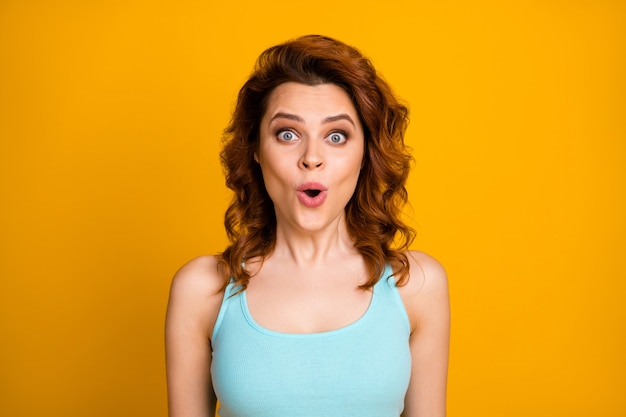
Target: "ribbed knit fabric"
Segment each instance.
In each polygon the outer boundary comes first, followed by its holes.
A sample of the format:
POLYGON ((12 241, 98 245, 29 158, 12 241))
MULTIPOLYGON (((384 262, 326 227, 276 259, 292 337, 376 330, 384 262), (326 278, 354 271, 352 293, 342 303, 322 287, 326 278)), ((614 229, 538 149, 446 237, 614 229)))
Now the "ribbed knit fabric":
POLYGON ((403 410, 405 394, 409 383, 411 362, 409 347, 410 326, 406 312, 393 278, 391 269, 387 267, 381 279, 374 287, 371 302, 365 314, 355 322, 339 329, 326 332, 303 334, 281 333, 264 328, 254 321, 248 309, 245 291, 229 298, 236 289, 232 284, 228 287, 216 322, 212 340, 213 351, 212 376, 214 389, 220 402, 219 417, 398 417, 403 410))

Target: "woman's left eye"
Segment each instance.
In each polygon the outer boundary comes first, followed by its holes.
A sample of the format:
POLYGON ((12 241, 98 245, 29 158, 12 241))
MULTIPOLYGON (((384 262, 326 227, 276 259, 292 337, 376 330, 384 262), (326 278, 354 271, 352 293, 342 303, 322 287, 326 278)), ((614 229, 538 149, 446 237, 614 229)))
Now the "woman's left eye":
POLYGON ((344 143, 347 139, 347 135, 341 132, 334 132, 330 134, 328 138, 331 143, 336 144, 340 144, 344 143))

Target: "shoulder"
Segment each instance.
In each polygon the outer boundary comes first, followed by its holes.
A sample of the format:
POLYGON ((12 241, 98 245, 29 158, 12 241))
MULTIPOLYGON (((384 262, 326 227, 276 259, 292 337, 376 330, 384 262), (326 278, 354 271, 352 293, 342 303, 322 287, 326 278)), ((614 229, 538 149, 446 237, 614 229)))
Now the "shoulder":
POLYGON ((410 275, 407 284, 399 288, 411 325, 411 334, 409 340, 412 361, 411 372, 411 381, 406 395, 403 416, 445 416, 447 374, 450 336, 450 315, 448 295, 448 285, 446 273, 441 264, 432 257, 422 252, 413 251, 406 253, 410 263, 410 275))
POLYGON ((441 263, 431 256, 423 252, 417 251, 407 251, 406 254, 409 261, 409 278, 405 285, 399 287, 400 294, 407 310, 411 324, 412 330, 416 328, 425 320, 434 315, 445 315, 449 314, 449 302, 447 273, 441 263))
POLYGON ((171 286, 171 291, 186 293, 204 294, 209 295, 213 293, 220 292, 224 285, 225 279, 224 275, 220 270, 218 258, 214 256, 201 256, 191 260, 185 264, 175 273, 171 286))
POLYGON ((171 284, 167 315, 169 321, 180 321, 188 323, 194 323, 203 328, 207 336, 210 335, 222 301, 224 285, 227 279, 221 270, 218 259, 214 256, 201 256, 190 261, 184 265, 175 273, 171 284))
POLYGON ((407 251, 406 255, 409 262, 409 278, 405 285, 401 286, 401 291, 407 295, 413 295, 422 294, 430 292, 436 292, 447 291, 448 284, 447 279, 447 274, 442 264, 433 257, 423 252, 417 251, 407 251))

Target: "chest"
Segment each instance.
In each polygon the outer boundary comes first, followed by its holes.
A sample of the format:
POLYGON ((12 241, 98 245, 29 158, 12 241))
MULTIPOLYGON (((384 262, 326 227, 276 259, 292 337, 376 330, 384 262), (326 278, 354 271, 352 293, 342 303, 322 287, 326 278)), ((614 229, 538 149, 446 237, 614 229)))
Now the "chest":
POLYGON ((357 321, 363 316, 370 306, 372 298, 372 291, 360 289, 355 285, 321 285, 317 283, 310 285, 305 282, 298 285, 275 286, 269 285, 252 285, 246 292, 246 305, 251 315, 257 323, 266 328, 286 333, 317 333, 341 328, 357 321))
POLYGON ((231 298, 221 312, 213 344, 212 376, 214 388, 221 405, 220 417, 249 416, 261 417, 284 416, 300 417, 319 416, 397 416, 401 413, 410 375, 409 325, 399 298, 375 292, 362 317, 346 326, 329 331, 303 334, 293 334, 271 330, 259 324, 250 314, 245 292, 231 298))

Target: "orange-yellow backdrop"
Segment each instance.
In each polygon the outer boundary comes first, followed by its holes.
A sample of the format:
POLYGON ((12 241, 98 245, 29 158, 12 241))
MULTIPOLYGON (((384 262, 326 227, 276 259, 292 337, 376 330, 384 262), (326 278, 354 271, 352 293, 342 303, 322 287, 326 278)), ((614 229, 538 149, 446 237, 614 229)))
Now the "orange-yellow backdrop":
POLYGON ((395 1, 379 2, 320 0, 314 2, 120 1, 4 1, 0 2, 0 278, 0 414, 4 416, 166 416, 162 331, 169 281, 176 268, 193 256, 219 251, 226 243, 220 220, 228 199, 217 156, 221 131, 227 123, 237 90, 260 52, 269 45, 305 33, 325 33, 362 48, 413 110, 407 138, 417 159, 409 186, 412 208, 408 215, 419 234, 414 246, 438 256, 449 271, 453 316, 449 390, 449 416, 626 416, 625 304, 626 56, 626 6, 622 1, 395 1))

